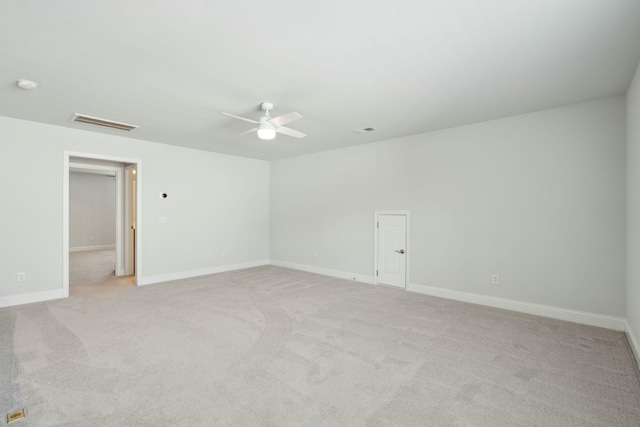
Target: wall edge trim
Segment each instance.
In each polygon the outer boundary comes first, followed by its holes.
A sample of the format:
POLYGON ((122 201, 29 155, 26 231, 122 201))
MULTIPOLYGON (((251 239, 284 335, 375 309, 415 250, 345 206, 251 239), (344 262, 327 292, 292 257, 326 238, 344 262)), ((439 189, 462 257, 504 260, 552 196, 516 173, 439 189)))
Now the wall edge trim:
POLYGON ((625 330, 632 352, 635 357, 637 365, 640 369, 640 340, 634 332, 627 320, 625 320, 625 330))
MULTIPOLYGON (((609 329, 620 331, 628 330, 626 319, 617 317, 552 306, 548 306, 534 303, 482 295, 412 283, 407 283, 407 291, 453 300, 529 314, 609 329)), ((276 266, 351 280, 374 285, 374 278, 370 276, 313 266, 271 259, 270 264, 276 266)), ((635 349, 640 354, 640 347, 634 341, 635 349)))
POLYGON ((334 277, 340 278, 342 279, 355 281, 368 284, 374 284, 374 280, 373 276, 359 274, 313 266, 300 264, 278 260, 274 260, 270 260, 270 265, 287 268, 334 277))
POLYGON ((510 299, 482 295, 424 285, 413 283, 409 283, 407 287, 408 291, 464 302, 508 310, 523 313, 561 320, 620 331, 624 331, 626 320, 623 318, 587 312, 554 306, 550 306, 510 299))
POLYGON ((47 301, 65 298, 66 296, 63 289, 56 289, 54 290, 14 295, 10 296, 0 297, 0 308, 47 301))
POLYGON ((269 259, 264 259, 262 260, 252 261, 240 263, 224 265, 200 269, 178 272, 142 277, 138 277, 137 284, 139 286, 149 285, 183 279, 202 276, 243 269, 269 265, 269 259))

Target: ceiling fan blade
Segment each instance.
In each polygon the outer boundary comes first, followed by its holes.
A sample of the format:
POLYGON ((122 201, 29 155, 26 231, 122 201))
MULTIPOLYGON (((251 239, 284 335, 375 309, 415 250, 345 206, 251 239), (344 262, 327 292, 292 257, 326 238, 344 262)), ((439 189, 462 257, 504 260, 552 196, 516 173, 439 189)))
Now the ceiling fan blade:
POLYGON ((296 112, 292 112, 287 114, 286 114, 270 119, 269 122, 270 123, 277 127, 280 126, 290 123, 303 117, 302 115, 296 112))
POLYGON ((255 132, 259 129, 258 128, 254 128, 252 129, 251 129, 241 134, 240 136, 244 136, 251 133, 255 132))
POLYGON ((220 114, 226 116, 234 118, 251 123, 258 124, 259 122, 254 120, 238 116, 222 112, 220 112, 220 114))
POLYGON ((276 127, 276 131, 279 133, 289 136, 297 138, 303 138, 307 135, 303 133, 293 129, 282 126, 278 127, 276 127))

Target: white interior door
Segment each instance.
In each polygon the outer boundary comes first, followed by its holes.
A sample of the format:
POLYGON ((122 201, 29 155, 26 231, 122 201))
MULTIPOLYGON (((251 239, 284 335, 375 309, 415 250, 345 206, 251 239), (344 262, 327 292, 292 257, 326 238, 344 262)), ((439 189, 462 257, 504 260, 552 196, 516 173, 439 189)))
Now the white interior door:
POLYGON ((135 242, 136 228, 136 165, 130 165, 125 167, 125 208, 124 212, 125 216, 124 237, 124 275, 136 275, 135 266, 136 240, 135 242))
POLYGON ((378 214, 377 219, 377 268, 376 272, 377 276, 377 283, 398 287, 406 288, 407 224, 407 216, 400 214, 378 214))

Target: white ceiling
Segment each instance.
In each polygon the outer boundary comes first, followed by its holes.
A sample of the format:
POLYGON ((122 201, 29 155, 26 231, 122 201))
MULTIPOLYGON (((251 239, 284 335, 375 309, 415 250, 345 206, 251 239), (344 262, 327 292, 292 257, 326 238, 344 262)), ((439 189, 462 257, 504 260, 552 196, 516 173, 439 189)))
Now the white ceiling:
POLYGON ((640 58, 640 0, 366 0, 331 0, 320 2, 293 0, 192 0, 181 2, 173 0, 44 0, 22 1, 0 0, 0 115, 212 151, 270 160, 388 139, 625 93, 640 58), (252 125, 217 114, 221 111, 258 119, 262 100, 275 103, 274 116, 297 110, 305 117, 289 126, 309 135, 300 140, 280 135, 273 141, 261 141, 254 135, 239 136, 252 125), (68 122, 74 112, 140 125, 130 133, 68 122), (16 79, 31 79, 42 85, 37 91, 21 90, 15 85, 16 79), (368 134, 356 134, 353 130, 370 126, 379 130, 368 134))

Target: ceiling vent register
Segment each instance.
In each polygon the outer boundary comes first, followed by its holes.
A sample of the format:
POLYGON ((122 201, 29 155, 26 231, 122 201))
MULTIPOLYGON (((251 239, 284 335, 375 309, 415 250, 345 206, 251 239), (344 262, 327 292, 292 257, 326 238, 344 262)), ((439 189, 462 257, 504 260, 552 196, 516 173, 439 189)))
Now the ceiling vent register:
POLYGON ((109 120, 75 113, 71 118, 71 122, 77 122, 94 125, 126 131, 130 131, 135 129, 139 127, 139 126, 109 120))

